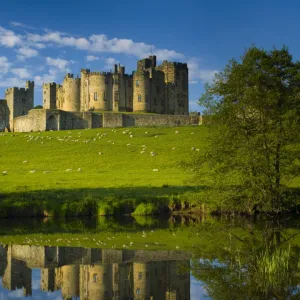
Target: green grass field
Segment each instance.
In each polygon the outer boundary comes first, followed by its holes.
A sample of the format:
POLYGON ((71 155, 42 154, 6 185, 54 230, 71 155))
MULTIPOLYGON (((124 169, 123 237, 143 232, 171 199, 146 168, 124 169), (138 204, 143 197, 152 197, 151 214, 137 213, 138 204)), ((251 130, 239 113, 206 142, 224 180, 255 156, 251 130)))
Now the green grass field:
POLYGON ((23 205, 29 199, 39 200, 72 199, 78 199, 83 197, 107 197, 123 199, 132 201, 143 200, 152 200, 187 193, 194 193, 199 188, 193 181, 193 171, 180 167, 183 161, 189 160, 203 149, 208 132, 205 126, 192 126, 190 127, 164 128, 130 128, 79 130, 52 132, 28 133, 4 133, 0 135, 0 193, 3 197, 2 203, 9 201, 9 205, 16 199, 14 206, 23 205))

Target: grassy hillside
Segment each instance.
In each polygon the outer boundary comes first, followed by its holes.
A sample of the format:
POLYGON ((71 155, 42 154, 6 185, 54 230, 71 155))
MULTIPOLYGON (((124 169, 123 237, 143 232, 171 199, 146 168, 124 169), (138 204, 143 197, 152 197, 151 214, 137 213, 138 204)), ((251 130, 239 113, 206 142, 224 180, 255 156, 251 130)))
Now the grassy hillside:
POLYGON ((117 198, 136 200, 151 199, 180 194, 190 191, 195 192, 196 187, 192 180, 193 173, 180 167, 180 163, 191 158, 203 149, 208 132, 206 126, 167 128, 131 128, 79 130, 69 131, 33 133, 5 133, 0 135, 0 192, 6 200, 16 199, 24 201, 30 200, 77 199, 88 196, 112 199, 117 198))

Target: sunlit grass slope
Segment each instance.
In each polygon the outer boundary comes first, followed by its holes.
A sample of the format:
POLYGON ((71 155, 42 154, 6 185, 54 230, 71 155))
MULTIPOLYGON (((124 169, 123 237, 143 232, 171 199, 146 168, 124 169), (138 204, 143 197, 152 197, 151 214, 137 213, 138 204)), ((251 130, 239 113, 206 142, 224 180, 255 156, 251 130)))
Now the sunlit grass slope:
POLYGON ((172 185, 179 186, 190 185, 189 179, 192 173, 179 167, 179 163, 193 155, 192 146, 201 151, 205 141, 207 131, 205 127, 181 127, 179 128, 160 128, 102 129, 31 133, 6 133, 0 136, 0 191, 3 193, 21 191, 33 191, 40 190, 112 188, 116 189, 130 187, 160 187, 164 185, 172 185), (3 175, 2 171, 7 171, 7 175, 3 175))

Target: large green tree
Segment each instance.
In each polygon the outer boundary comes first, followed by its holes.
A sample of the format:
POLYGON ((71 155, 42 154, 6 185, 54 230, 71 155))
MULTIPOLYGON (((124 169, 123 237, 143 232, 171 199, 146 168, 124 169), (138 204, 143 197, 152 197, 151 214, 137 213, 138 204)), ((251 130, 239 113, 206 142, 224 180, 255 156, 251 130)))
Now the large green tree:
POLYGON ((225 209, 247 211, 251 212, 255 209, 270 211, 279 211, 283 209, 287 193, 287 182, 297 174, 299 148, 297 144, 299 140, 300 90, 300 62, 294 60, 287 48, 267 50, 251 47, 244 54, 239 61, 231 60, 222 72, 216 74, 213 84, 206 86, 206 91, 199 100, 199 104, 206 107, 206 114, 210 115, 210 137, 206 151, 200 158, 199 163, 204 162, 208 163, 213 184, 212 197, 219 197, 221 205, 225 209))

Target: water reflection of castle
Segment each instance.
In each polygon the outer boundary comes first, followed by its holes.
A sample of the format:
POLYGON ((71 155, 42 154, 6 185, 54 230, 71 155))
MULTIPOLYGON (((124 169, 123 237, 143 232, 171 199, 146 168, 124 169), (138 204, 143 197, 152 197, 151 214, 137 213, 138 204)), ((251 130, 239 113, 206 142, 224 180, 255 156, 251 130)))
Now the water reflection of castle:
POLYGON ((61 247, 11 245, 11 246, 0 247, 0 276, 3 277, 2 282, 4 288, 11 290, 23 288, 25 295, 32 295, 32 290, 31 286, 32 268, 41 268, 41 289, 45 291, 61 290, 64 299, 69 299, 73 297, 80 297, 80 299, 112 299, 116 300, 131 299, 157 299, 180 300, 190 299, 190 277, 189 272, 181 274, 177 272, 179 265, 189 267, 189 255, 185 253, 176 251, 164 251, 120 250, 61 247))

